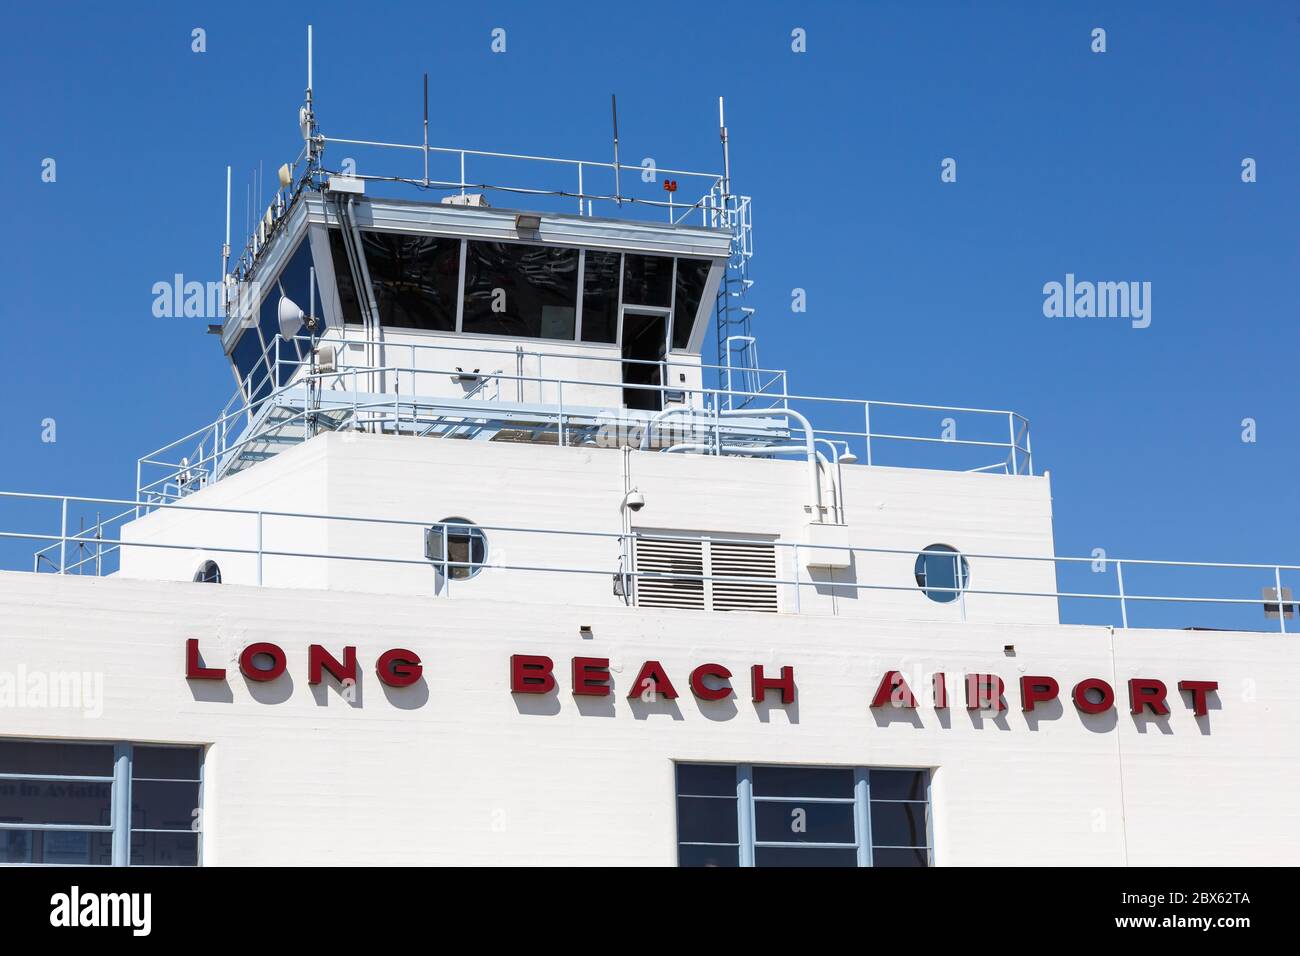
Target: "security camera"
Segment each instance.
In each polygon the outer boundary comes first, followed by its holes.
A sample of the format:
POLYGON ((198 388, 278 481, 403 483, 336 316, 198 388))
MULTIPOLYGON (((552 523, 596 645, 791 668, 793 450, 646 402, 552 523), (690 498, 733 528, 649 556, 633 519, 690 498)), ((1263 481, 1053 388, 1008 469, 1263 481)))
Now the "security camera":
POLYGON ((625 504, 628 509, 634 512, 639 512, 645 505, 645 499, 643 494, 636 490, 632 490, 627 496, 625 500, 625 504))

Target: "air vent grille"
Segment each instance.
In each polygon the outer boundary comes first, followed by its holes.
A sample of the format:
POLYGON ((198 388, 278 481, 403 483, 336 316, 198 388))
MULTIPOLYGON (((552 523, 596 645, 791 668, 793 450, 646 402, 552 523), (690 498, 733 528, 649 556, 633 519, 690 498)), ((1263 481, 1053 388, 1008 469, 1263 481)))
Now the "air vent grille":
POLYGON ((724 611, 744 610, 774 613, 779 611, 775 544, 742 542, 716 537, 692 537, 676 534, 664 538, 642 533, 635 538, 636 602, 638 606, 724 611))

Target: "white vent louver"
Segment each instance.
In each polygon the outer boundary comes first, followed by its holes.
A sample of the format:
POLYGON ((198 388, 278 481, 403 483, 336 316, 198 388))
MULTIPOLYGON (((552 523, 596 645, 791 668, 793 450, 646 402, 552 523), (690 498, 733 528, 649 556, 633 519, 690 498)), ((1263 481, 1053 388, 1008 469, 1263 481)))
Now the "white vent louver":
POLYGON ((744 610, 774 613, 778 611, 775 545, 730 541, 724 538, 693 538, 678 540, 673 537, 638 536, 635 540, 636 600, 637 606, 723 611, 744 610))

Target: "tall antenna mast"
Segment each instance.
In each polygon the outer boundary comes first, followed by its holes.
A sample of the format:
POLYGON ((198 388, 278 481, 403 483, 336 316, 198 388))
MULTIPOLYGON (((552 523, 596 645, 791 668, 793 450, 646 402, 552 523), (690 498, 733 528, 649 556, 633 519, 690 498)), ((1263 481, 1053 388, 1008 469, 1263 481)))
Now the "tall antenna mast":
POLYGON ((231 207, 231 166, 228 164, 226 182, 225 239, 222 249, 222 277, 224 281, 228 271, 228 264, 230 255, 231 207))
POLYGON ((424 168, 424 185, 426 189, 429 185, 428 160, 428 130, 429 126, 428 117, 428 75, 426 71, 423 76, 423 146, 424 168))
POLYGON ((618 148, 619 142, 617 122, 617 115, 616 96, 611 93, 611 99, 613 126, 614 168, 616 192, 616 204, 621 207, 620 169, 619 164, 619 153, 618 148))
POLYGON ((724 98, 719 95, 719 116, 720 138, 723 149, 723 155, 724 167, 722 189, 724 199, 730 192, 729 140, 728 133, 725 121, 724 98))

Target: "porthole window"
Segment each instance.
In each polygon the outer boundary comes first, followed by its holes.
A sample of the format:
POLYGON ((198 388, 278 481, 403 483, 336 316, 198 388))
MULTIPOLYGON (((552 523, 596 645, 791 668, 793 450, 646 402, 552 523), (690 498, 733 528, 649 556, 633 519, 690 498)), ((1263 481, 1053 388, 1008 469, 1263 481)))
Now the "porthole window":
POLYGON ((456 580, 472 578, 481 571, 486 559, 487 545, 486 538, 481 528, 465 519, 452 517, 445 519, 426 530, 425 550, 427 559, 441 567, 442 574, 456 580))
POLYGON ((932 544, 918 555, 915 566, 915 577, 918 585, 928 598, 938 603, 947 603, 956 599, 969 584, 969 568, 967 560, 952 547, 944 544, 932 544))
POLYGON ((205 583, 220 584, 222 581, 220 567, 213 561, 207 560, 200 567, 193 577, 193 581, 197 583, 205 583))

